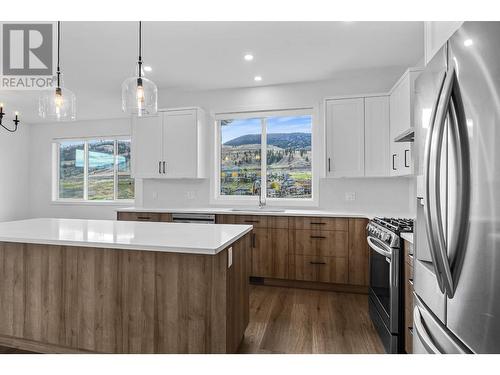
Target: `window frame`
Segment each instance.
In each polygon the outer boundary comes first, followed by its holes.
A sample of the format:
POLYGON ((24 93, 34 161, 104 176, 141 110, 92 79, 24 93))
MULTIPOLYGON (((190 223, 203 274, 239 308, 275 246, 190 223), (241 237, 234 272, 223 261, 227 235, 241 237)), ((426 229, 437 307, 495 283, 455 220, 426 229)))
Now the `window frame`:
POLYGON ((75 204, 98 205, 127 205, 134 204, 136 199, 136 182, 134 177, 134 199, 118 199, 118 167, 117 163, 118 141, 129 141, 132 145, 132 140, 130 135, 112 135, 108 136, 97 136, 75 137, 54 138, 52 141, 52 204, 75 204), (88 199, 88 165, 89 143, 95 141, 113 141, 114 145, 114 151, 113 155, 114 159, 113 174, 114 191, 113 192, 114 199, 110 200, 92 200, 88 199), (60 167, 60 147, 61 143, 70 141, 73 142, 84 142, 84 195, 83 199, 63 198, 59 198, 60 167))
POLYGON ((318 163, 320 158, 317 141, 318 135, 317 112, 317 108, 313 106, 305 106, 270 110, 232 111, 215 113, 214 118, 215 135, 214 180, 212 187, 215 191, 211 195, 211 203, 216 204, 233 204, 250 205, 258 204, 259 200, 259 196, 232 195, 222 195, 220 191, 221 187, 221 155, 222 149, 220 120, 227 120, 257 118, 261 119, 261 196, 268 206, 283 206, 314 207, 318 206, 318 196, 319 174, 318 163), (311 116, 311 171, 312 175, 311 182, 311 198, 271 198, 267 197, 267 126, 265 126, 265 117, 294 116, 311 116))

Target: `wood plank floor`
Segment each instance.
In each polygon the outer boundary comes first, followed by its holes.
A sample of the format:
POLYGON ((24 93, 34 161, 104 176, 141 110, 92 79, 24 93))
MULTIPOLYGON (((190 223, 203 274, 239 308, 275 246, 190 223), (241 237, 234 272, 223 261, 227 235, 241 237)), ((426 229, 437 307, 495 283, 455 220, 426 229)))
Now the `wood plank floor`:
MULTIPOLYGON (((277 287, 251 285, 250 294, 250 322, 239 350, 240 353, 310 353, 314 354, 331 353, 384 353, 383 347, 368 315, 368 299, 367 295, 277 287)), ((0 347, 0 354, 19 354, 28 352, 4 347, 0 347)))
POLYGON ((329 353, 385 353, 382 344, 368 315, 368 295, 263 286, 252 285, 250 297, 250 323, 246 331, 244 339, 239 349, 239 353, 310 353, 314 354, 329 353))

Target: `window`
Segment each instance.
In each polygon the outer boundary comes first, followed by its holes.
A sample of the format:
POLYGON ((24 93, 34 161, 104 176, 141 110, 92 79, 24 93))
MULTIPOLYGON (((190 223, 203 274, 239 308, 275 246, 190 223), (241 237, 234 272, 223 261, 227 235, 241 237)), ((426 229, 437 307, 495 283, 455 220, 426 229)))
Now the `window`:
POLYGON ((130 139, 112 137, 103 139, 67 140, 57 140, 54 144, 56 152, 56 170, 57 182, 55 186, 55 199, 63 201, 109 201, 134 200, 134 181, 131 176, 130 161, 130 139))
POLYGON ((219 198, 233 198, 249 196, 261 196, 268 199, 312 199, 313 186, 312 157, 312 117, 311 110, 296 110, 243 114, 218 115, 219 142, 219 170, 220 174, 218 186, 219 198))

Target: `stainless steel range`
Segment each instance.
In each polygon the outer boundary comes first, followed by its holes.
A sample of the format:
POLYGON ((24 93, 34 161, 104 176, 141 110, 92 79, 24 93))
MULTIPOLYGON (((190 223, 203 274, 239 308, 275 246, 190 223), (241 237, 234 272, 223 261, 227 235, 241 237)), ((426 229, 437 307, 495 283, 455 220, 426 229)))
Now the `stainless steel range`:
POLYGON ((369 310, 371 318, 378 332, 387 353, 403 353, 404 330, 403 325, 403 302, 404 294, 403 271, 403 242, 400 236, 401 232, 413 232, 413 221, 409 219, 381 218, 373 218, 367 226, 367 240, 370 247, 370 277, 369 300, 369 310))

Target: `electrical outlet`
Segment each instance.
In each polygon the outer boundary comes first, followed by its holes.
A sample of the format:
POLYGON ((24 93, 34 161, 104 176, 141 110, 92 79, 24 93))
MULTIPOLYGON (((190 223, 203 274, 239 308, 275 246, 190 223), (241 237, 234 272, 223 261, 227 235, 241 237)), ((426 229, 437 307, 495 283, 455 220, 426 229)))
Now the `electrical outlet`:
POLYGON ((233 261, 233 249, 231 246, 228 250, 228 267, 229 269, 232 265, 233 261))
POLYGON ((355 201, 356 199, 356 193, 354 192, 346 192, 345 195, 345 201, 355 201))
POLYGON ((194 191, 187 191, 185 194, 185 198, 188 200, 192 200, 196 199, 196 192, 194 191))

